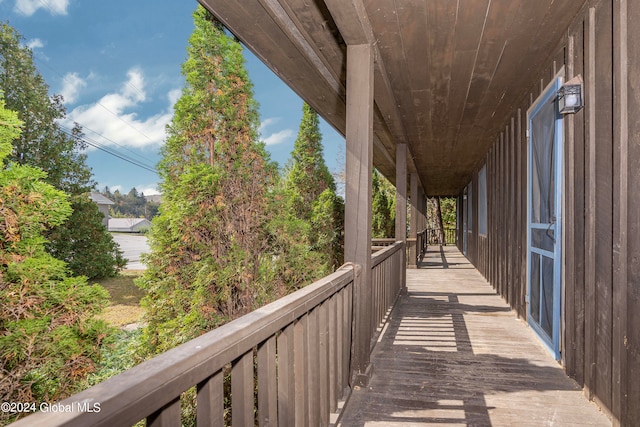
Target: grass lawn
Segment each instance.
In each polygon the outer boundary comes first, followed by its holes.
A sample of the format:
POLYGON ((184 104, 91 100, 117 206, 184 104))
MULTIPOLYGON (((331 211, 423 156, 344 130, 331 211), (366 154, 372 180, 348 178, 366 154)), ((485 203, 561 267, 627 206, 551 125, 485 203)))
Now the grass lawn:
POLYGON ((121 273, 116 277, 104 279, 96 282, 105 288, 110 294, 110 305, 104 309, 103 313, 98 317, 102 319, 111 326, 118 327, 139 322, 143 314, 143 310, 140 306, 140 300, 146 293, 134 284, 134 279, 142 275, 142 271, 129 270, 121 273))

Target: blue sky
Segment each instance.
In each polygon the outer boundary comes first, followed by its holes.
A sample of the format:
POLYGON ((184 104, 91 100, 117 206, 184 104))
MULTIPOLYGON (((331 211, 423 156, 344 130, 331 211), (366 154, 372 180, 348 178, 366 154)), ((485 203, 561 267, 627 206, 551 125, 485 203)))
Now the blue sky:
MULTIPOLYGON (((164 126, 171 120, 174 104, 184 84, 180 66, 186 57, 186 45, 193 28, 192 13, 198 5, 196 1, 111 0, 107 2, 80 0, 0 0, 0 20, 16 28, 33 51, 36 65, 50 87, 50 92, 64 95, 68 115, 67 128, 74 121, 82 125, 88 140, 113 150, 142 164, 153 168, 160 159, 159 152, 165 138, 164 126)), ((254 85, 255 98, 260 105, 261 135, 273 160, 284 166, 293 147, 302 114, 302 100, 251 54, 246 50, 247 68, 254 85)), ((105 186, 127 192, 133 187, 147 194, 157 193, 158 175, 93 148, 88 148, 88 161, 100 189, 105 186)), ((326 123, 321 122, 325 159, 331 171, 336 173, 344 161, 344 139, 326 123)))

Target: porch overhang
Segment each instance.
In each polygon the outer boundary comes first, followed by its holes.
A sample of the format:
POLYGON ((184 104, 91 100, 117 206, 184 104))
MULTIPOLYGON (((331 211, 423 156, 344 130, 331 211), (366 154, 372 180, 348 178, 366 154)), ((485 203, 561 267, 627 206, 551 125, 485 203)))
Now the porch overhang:
POLYGON ((544 66, 559 55, 557 63, 562 65, 564 52, 558 49, 558 41, 585 2, 573 0, 513 0, 508 2, 492 0, 424 1, 367 0, 198 0, 207 8, 277 75, 339 132, 344 135, 346 128, 346 45, 372 43, 375 53, 374 88, 374 165, 395 184, 395 144, 406 143, 408 148, 408 173, 417 172, 426 194, 430 196, 458 194, 482 162, 488 149, 504 126, 510 113, 519 106, 544 66))

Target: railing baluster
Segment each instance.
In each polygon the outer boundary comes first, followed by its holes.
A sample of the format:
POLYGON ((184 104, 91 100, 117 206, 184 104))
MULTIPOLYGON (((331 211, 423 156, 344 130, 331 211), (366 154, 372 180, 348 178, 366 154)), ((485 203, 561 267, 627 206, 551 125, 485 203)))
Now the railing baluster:
POLYGON ((277 350, 278 356, 277 360, 278 378, 278 425, 281 427, 295 426, 295 394, 294 371, 294 325, 290 324, 278 334, 277 341, 277 350))
POLYGON ((254 365, 253 356, 253 351, 249 351, 242 356, 233 363, 231 374, 231 382, 232 422, 233 426, 239 426, 254 427, 254 380, 253 369, 254 365))
POLYGON ((258 414, 260 426, 273 426, 277 425, 278 414, 277 413, 277 376, 276 337, 272 336, 258 347, 257 362, 258 386, 258 414))
POLYGON ((336 400, 342 398, 345 385, 344 380, 344 371, 348 369, 345 365, 344 360, 344 346, 346 345, 345 326, 345 301, 346 289, 342 289, 337 295, 336 306, 336 325, 337 329, 336 342, 336 358, 337 362, 336 367, 336 382, 335 386, 336 400))
MULTIPOLYGON (((376 285, 377 291, 376 306, 373 311, 375 318, 373 324, 373 328, 371 336, 374 337, 378 329, 380 317, 381 317, 381 306, 383 305, 382 298, 382 292, 384 283, 383 280, 383 263, 376 266, 376 285)), ((372 342, 373 347, 374 342, 372 342)))
POLYGON ((320 383, 319 360, 319 309, 317 308, 310 312, 307 318, 307 350, 306 348, 307 358, 306 369, 308 381, 307 385, 308 425, 311 426, 319 425, 319 399, 320 383))
POLYGON ((382 268, 383 284, 382 294, 380 306, 379 311, 378 325, 381 326, 387 310, 388 305, 388 301, 387 297, 388 293, 388 289, 390 285, 388 273, 389 269, 389 264, 392 258, 388 258, 382 265, 381 263, 382 268))
POLYGON ((346 389, 350 383, 349 378, 351 369, 350 362, 350 356, 353 337, 352 332, 353 306, 354 285, 353 281, 346 289, 345 299, 343 307, 344 312, 343 317, 343 326, 344 330, 343 335, 344 340, 343 347, 343 379, 342 384, 343 390, 341 391, 343 395, 346 389))
POLYGON ((318 309, 319 353, 319 407, 320 425, 324 426, 329 424, 329 389, 330 385, 329 360, 329 327, 328 314, 330 302, 324 302, 318 309))
POLYGON ((224 374, 222 369, 215 374, 197 385, 197 422, 198 426, 220 427, 224 427, 224 392, 223 388, 224 374))
POLYGON ((376 330, 378 330, 382 320, 384 316, 385 302, 385 289, 387 285, 386 278, 385 279, 386 262, 382 262, 379 267, 380 268, 379 275, 379 296, 378 303, 379 305, 377 310, 378 314, 376 321, 376 330))
POLYGON ((295 400, 295 426, 306 425, 306 416, 308 412, 307 387, 307 369, 306 344, 307 326, 308 322, 307 315, 303 315, 294 325, 294 370, 295 392, 294 398, 295 400))
POLYGON ((328 353, 329 357, 328 361, 329 379, 328 389, 329 397, 329 411, 332 413, 337 410, 337 378, 339 378, 338 371, 338 354, 337 341, 339 337, 338 331, 341 330, 337 327, 338 323, 338 295, 334 295, 328 302, 328 353))
POLYGON ((379 305, 377 310, 378 314, 376 321, 376 332, 379 327, 384 316, 385 302, 385 289, 387 285, 386 278, 386 262, 382 262, 379 267, 380 268, 379 275, 379 292, 378 305, 379 305))
POLYGON ((171 427, 181 425, 180 396, 178 396, 154 413, 148 417, 146 423, 147 427, 171 427))

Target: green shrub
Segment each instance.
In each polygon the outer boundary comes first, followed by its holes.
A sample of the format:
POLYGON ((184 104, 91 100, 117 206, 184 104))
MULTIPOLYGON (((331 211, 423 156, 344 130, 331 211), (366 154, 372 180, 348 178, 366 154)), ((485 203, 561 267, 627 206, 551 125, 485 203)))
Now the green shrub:
MULTIPOLYGON (((70 276, 66 263, 54 258, 44 250, 46 239, 42 235, 46 229, 61 224, 72 212, 66 195, 43 181, 46 174, 37 168, 21 165, 4 163, 19 125, 15 115, 4 109, 4 103, 0 97, 0 122, 9 125, 0 127, 0 242, 0 386, 0 401, 43 402, 58 400, 71 394, 76 390, 78 382, 94 369, 99 356, 101 342, 108 334, 107 325, 93 317, 106 305, 108 294, 101 286, 88 284, 86 278, 70 276)), ((1 423, 21 415, 2 412, 0 416, 1 423)))

